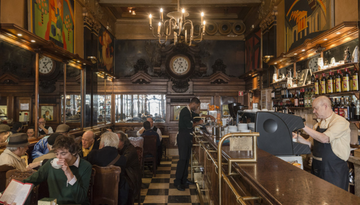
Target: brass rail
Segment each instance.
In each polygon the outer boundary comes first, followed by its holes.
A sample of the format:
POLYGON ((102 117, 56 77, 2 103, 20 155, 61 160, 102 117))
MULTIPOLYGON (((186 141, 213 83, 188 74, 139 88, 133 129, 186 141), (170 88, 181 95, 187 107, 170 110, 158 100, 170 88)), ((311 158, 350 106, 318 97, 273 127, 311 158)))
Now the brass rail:
POLYGON ((257 140, 256 140, 260 133, 256 132, 251 132, 253 133, 231 133, 224 136, 223 136, 219 142, 218 147, 217 153, 218 155, 218 172, 219 192, 219 205, 222 205, 221 201, 222 197, 221 196, 222 189, 221 180, 223 176, 224 180, 228 185, 237 198, 237 202, 243 205, 245 205, 246 204, 244 200, 253 200, 262 199, 259 197, 252 197, 244 196, 246 197, 241 197, 234 188, 226 175, 222 173, 222 145, 225 140, 230 137, 235 136, 240 136, 253 137, 253 158, 249 159, 244 159, 240 158, 234 159, 229 159, 228 165, 229 175, 231 175, 231 166, 232 162, 256 162, 257 160, 257 140))

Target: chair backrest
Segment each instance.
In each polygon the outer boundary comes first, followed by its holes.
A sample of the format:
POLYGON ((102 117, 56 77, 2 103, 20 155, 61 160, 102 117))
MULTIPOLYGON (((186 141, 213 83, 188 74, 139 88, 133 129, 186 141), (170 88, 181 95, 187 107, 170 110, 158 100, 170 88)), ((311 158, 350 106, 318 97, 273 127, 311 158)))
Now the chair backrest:
MULTIPOLYGON (((12 179, 17 179, 15 180, 21 181, 27 178, 32 175, 32 174, 36 172, 36 170, 32 170, 23 172, 15 169, 13 169, 6 172, 6 187, 10 183, 12 179)), ((30 204, 32 205, 36 205, 38 200, 38 190, 39 186, 37 186, 33 188, 31 192, 31 197, 30 204)))
POLYGON ((151 158, 155 158, 156 160, 157 154, 157 147, 156 145, 157 137, 156 135, 153 135, 149 136, 143 136, 144 138, 143 153, 144 159, 145 161, 147 157, 148 159, 150 154, 151 156, 151 158))
POLYGON ((0 168, 0 192, 3 192, 5 190, 6 186, 6 172, 9 170, 15 169, 14 167, 7 165, 1 165, 0 168))
POLYGON ((140 147, 135 147, 135 148, 137 152, 140 165, 142 164, 143 156, 143 149, 140 147))
POLYGON ((117 205, 118 203, 118 187, 120 179, 121 168, 120 167, 111 165, 106 167, 100 167, 96 165, 92 165, 96 172, 95 175, 94 184, 94 188, 93 197, 93 205, 103 204, 112 205, 117 205))
POLYGON ((89 200, 90 204, 93 204, 93 198, 94 184, 96 172, 95 168, 92 168, 92 173, 91 175, 89 187, 87 195, 89 200))

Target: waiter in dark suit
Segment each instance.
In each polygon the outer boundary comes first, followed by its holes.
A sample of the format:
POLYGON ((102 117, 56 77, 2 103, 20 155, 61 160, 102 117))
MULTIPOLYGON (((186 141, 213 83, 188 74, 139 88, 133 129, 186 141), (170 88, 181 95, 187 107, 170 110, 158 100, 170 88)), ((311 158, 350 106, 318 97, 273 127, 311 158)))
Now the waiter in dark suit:
MULTIPOLYGON (((191 155, 192 141, 193 137, 192 133, 195 126, 203 123, 203 121, 201 120, 193 124, 193 118, 200 115, 194 112, 199 109, 200 104, 200 100, 197 98, 193 98, 188 106, 184 108, 180 111, 179 118, 179 132, 177 136, 177 142, 179 153, 179 160, 177 164, 176 174, 176 178, 174 182, 175 187, 180 191, 185 191, 186 185, 193 183, 193 182, 188 181, 187 176, 188 178, 188 168, 189 162, 191 155)), ((214 121, 214 117, 207 115, 203 117, 210 117, 214 121)))

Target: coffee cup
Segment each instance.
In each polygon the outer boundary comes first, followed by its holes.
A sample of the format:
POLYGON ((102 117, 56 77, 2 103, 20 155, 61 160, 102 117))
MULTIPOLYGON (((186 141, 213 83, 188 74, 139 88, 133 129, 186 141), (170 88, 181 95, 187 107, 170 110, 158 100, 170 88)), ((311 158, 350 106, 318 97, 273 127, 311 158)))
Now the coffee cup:
POLYGON ((50 162, 53 168, 58 169, 59 169, 63 166, 56 163, 60 160, 57 158, 53 158, 55 159, 51 160, 51 162, 50 162))

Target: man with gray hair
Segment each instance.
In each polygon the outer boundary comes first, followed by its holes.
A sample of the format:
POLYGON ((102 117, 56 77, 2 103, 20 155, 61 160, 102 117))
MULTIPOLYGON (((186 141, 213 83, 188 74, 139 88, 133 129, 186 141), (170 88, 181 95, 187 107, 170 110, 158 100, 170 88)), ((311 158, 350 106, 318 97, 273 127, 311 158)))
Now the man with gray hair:
POLYGON ((305 125, 306 126, 302 129, 311 137, 307 140, 299 136, 299 142, 306 144, 313 148, 313 152, 312 173, 316 176, 325 180, 347 191, 348 187, 348 178, 349 170, 347 165, 347 161, 350 155, 350 133, 349 122, 344 118, 334 113, 332 109, 330 99, 324 96, 320 96, 314 100, 312 104, 313 112, 316 117, 318 122, 311 128, 305 125))
POLYGON ((15 134, 12 134, 9 138, 9 140, 6 148, 2 154, 0 156, 0 165, 8 165, 13 167, 18 170, 22 171, 26 171, 27 170, 25 160, 21 158, 22 155, 23 157, 28 149, 29 142, 28 144, 28 138, 26 134, 24 133, 19 133, 15 134))
MULTIPOLYGON (((126 161, 126 157, 118 154, 118 150, 119 140, 118 135, 112 132, 106 132, 101 135, 100 145, 98 150, 92 150, 85 159, 89 161, 93 165, 97 165, 103 167, 113 165, 121 167, 122 170, 125 170, 126 161)), ((126 173, 122 171, 120 175, 119 189, 118 198, 118 204, 126 204, 127 202, 129 191, 129 185, 124 175, 126 173)))

